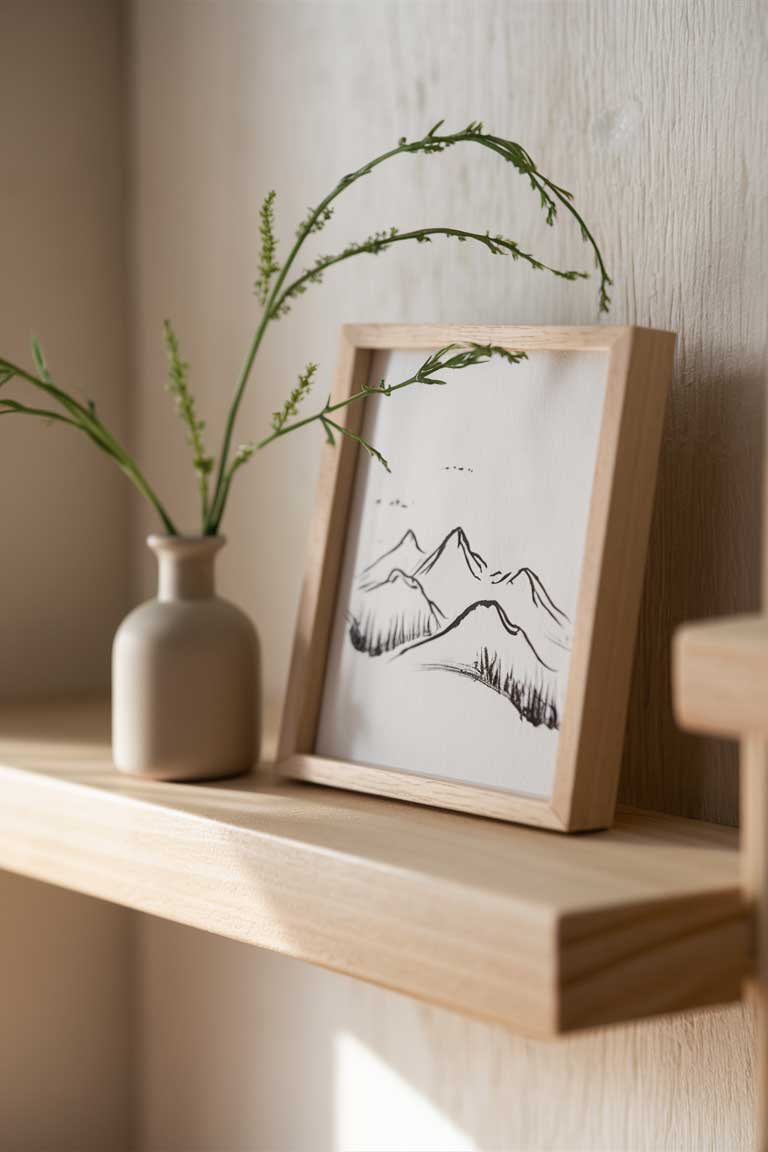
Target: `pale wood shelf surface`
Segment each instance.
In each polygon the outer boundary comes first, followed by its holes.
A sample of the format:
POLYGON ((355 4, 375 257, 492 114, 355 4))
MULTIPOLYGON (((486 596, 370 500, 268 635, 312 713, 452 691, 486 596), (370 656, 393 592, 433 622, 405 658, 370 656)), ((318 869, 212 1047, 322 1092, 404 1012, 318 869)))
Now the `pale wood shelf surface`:
POLYGON ((208 785, 183 785, 141 781, 117 775, 110 762, 107 708, 98 702, 5 706, 0 709, 0 867, 312 962, 477 1016, 496 1019, 528 1035, 547 1037, 572 1029, 736 999, 752 963, 752 917, 740 892, 737 834, 731 829, 645 813, 622 812, 613 830, 570 837, 311 785, 276 783, 266 774, 208 785))

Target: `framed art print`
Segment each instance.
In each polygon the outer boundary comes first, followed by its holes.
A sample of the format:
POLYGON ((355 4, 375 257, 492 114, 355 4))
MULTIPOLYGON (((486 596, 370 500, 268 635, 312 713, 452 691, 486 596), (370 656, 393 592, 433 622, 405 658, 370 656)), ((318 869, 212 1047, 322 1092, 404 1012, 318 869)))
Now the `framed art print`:
POLYGON ((279 771, 292 777, 567 831, 608 826, 613 819, 635 634, 663 416, 672 366, 673 334, 638 328, 422 327, 352 326, 344 328, 335 402, 363 391, 364 397, 335 413, 349 431, 325 450, 280 742, 279 771), (386 389, 413 376, 427 356, 446 346, 472 342, 527 354, 518 364, 499 356, 446 375, 444 388, 417 383, 388 396, 386 389), (375 446, 388 460, 390 472, 353 437, 375 446))

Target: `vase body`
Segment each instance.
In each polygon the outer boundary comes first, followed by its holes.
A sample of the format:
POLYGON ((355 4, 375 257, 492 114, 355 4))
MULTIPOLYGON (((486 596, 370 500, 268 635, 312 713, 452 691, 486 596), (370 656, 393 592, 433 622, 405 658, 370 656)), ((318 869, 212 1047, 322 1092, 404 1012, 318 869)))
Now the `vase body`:
POLYGON ((114 763, 120 771, 153 779, 183 781, 219 778, 247 772, 258 759, 260 734, 260 669, 258 640, 252 623, 242 611, 214 594, 214 558, 225 542, 221 537, 149 536, 148 544, 159 560, 158 598, 141 605, 127 616, 115 635, 112 658, 112 734, 114 763))

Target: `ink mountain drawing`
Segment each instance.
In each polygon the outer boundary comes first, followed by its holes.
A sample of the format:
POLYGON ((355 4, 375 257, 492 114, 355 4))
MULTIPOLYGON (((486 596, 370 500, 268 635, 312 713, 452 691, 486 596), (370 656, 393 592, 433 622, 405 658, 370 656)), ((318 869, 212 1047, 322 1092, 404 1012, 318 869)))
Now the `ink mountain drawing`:
POLYGON ((571 644, 569 618, 555 603, 537 574, 527 567, 489 572, 485 559, 472 549, 464 529, 456 526, 430 554, 423 549, 412 530, 361 572, 348 616, 350 642, 359 653, 406 662, 432 672, 446 672, 483 685, 509 700, 523 721, 551 729, 559 727, 562 709, 560 680, 571 644))

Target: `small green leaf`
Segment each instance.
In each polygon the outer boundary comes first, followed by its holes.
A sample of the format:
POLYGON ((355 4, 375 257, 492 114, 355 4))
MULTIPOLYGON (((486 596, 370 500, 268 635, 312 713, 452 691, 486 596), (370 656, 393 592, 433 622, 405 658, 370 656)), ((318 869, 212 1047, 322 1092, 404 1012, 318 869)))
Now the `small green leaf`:
POLYGON ((39 340, 33 335, 31 342, 33 358, 38 372, 41 379, 47 383, 51 381, 46 364, 44 355, 39 340))

